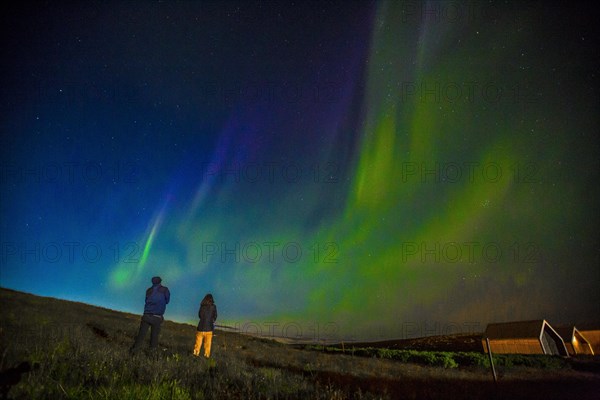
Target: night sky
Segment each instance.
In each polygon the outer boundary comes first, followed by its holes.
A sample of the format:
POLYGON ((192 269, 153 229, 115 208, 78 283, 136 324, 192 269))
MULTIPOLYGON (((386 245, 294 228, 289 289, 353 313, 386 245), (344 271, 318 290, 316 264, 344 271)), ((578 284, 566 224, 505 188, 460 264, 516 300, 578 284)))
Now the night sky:
POLYGON ((483 331, 489 322, 544 318, 552 324, 598 321, 600 317, 599 65, 598 14, 582 4, 564 9, 536 2, 295 2, 46 2, 2 7, 0 270, 0 286, 139 313, 152 275, 160 275, 173 294, 165 318, 194 323, 200 299, 211 291, 219 308, 219 322, 247 331, 321 340, 398 338, 465 331, 483 331))

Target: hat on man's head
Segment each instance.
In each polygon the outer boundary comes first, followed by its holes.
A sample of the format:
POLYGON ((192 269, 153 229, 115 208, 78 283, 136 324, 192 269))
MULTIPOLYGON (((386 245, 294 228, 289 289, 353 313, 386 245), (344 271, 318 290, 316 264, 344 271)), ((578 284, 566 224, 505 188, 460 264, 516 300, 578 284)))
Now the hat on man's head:
POLYGON ((162 280, 159 276, 154 276, 156 277, 153 277, 151 281, 152 281, 152 284, 160 284, 162 280))

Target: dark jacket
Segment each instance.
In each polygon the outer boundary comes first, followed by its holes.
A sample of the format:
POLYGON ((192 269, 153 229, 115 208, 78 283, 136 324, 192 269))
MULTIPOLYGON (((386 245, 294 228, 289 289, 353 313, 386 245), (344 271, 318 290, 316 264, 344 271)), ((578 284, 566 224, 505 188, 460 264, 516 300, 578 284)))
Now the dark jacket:
POLYGON ((214 323, 217 318, 217 308, 215 304, 202 304, 199 309, 198 314, 200 320, 197 327, 197 331, 208 332, 214 330, 214 323))
POLYGON ((153 286, 147 289, 145 301, 144 314, 163 315, 165 311, 166 307, 170 300, 170 293, 168 288, 159 284, 154 284, 153 286))

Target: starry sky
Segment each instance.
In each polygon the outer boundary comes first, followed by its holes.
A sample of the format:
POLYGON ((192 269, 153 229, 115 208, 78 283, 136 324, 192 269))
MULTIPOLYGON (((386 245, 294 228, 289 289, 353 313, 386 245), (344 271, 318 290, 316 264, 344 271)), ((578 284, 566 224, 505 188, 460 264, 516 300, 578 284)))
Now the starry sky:
POLYGON ((165 318, 194 324, 199 301, 211 291, 219 308, 219 322, 249 332, 319 340, 396 338, 484 330, 488 322, 544 318, 552 324, 598 321, 600 316, 599 109, 597 12, 583 5, 566 8, 534 2, 199 2, 42 2, 6 7, 2 13, 1 117, 0 286, 141 314, 151 276, 160 275, 173 294, 165 318))

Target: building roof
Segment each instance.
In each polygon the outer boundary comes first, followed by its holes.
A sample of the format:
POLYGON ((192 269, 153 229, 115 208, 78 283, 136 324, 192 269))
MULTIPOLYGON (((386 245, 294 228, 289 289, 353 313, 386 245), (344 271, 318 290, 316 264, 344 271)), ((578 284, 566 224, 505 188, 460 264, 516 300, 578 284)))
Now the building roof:
POLYGON ((566 341, 571 341, 573 336, 574 336, 576 329, 574 326, 560 326, 555 328, 556 332, 566 341))
POLYGON ((580 331, 599 331, 600 329, 600 323, 586 322, 582 323, 577 323, 577 330, 580 331))
POLYGON ((573 326, 564 326, 560 327, 554 328, 561 337, 562 337, 564 341, 568 342, 572 341, 573 337, 577 334, 587 342, 587 340, 585 337, 577 327, 573 326))
POLYGON ((545 324, 549 327, 551 326, 544 320, 535 320, 531 321, 522 321, 488 324, 487 328, 485 332, 485 336, 490 339, 511 339, 540 338, 544 324, 545 324))

